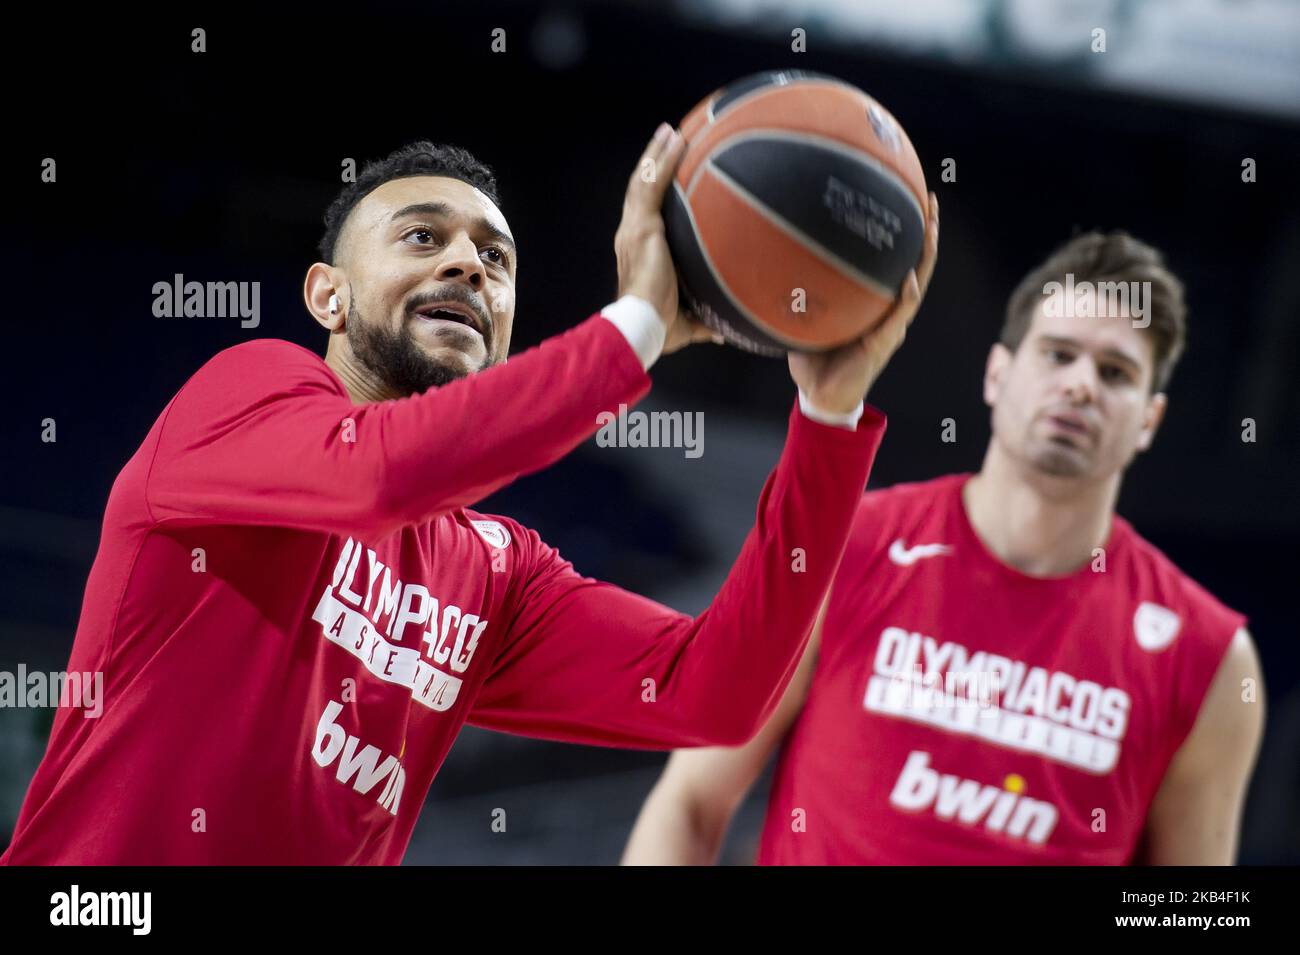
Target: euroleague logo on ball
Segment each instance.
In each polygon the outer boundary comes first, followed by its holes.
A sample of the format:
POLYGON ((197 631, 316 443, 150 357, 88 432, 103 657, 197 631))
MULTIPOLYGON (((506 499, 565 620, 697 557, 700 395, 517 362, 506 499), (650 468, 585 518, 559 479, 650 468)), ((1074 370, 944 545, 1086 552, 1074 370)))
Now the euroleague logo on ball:
POLYGON ((901 147, 901 143, 897 126, 876 104, 871 104, 868 108, 868 118, 875 134, 880 141, 894 152, 898 152, 901 147))

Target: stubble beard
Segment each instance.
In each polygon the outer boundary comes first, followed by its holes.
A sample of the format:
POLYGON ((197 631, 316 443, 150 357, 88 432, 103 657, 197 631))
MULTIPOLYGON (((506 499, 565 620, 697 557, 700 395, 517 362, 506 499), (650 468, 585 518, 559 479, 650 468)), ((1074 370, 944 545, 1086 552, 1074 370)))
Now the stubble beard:
POLYGON ((349 317, 346 330, 349 346, 356 359, 390 391, 402 396, 408 396, 446 385, 483 369, 491 363, 488 356, 475 369, 467 358, 443 360, 432 357, 421 348, 412 334, 409 315, 398 330, 366 321, 354 307, 349 317))

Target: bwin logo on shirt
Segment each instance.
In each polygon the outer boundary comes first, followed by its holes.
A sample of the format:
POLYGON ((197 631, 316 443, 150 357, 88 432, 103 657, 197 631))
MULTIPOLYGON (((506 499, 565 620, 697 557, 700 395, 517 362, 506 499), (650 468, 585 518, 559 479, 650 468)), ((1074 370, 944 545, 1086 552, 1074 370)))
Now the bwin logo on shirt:
POLYGON ((377 799, 381 807, 396 816, 405 782, 405 773, 398 757, 389 756, 381 761, 382 752, 373 745, 362 745, 358 738, 350 735, 336 721, 343 708, 339 702, 329 701, 319 721, 311 756, 319 766, 327 768, 337 760, 336 779, 343 784, 351 784, 355 791, 364 795, 369 793, 382 781, 386 782, 377 799))
POLYGON ((917 812, 932 808, 937 817, 946 821, 954 821, 973 827, 982 824, 986 830, 1042 845, 1055 828, 1059 813, 1053 804, 1023 796, 1024 780, 1016 775, 1007 776, 1002 788, 948 774, 941 774, 928 766, 929 754, 923 751, 912 751, 909 756, 889 798, 890 803, 904 811, 917 812))

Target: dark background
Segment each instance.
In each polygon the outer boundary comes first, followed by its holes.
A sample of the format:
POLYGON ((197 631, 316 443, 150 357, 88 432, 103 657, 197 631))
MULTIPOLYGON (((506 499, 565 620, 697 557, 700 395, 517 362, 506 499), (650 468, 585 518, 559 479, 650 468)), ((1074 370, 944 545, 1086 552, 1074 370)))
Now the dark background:
MULTIPOLYGON (((1077 229, 1122 227, 1161 248, 1188 286, 1190 346, 1169 390, 1170 412, 1154 448, 1130 469, 1119 510, 1179 565, 1251 621, 1269 687, 1269 729, 1247 812, 1242 862, 1300 862, 1300 675, 1294 615, 1300 534, 1298 341, 1300 234, 1300 124, 1275 111, 1126 93, 1089 84, 1044 64, 973 65, 896 53, 888 43, 841 43, 815 22, 806 23, 809 53, 791 53, 787 26, 767 36, 676 18, 667 4, 491 5, 429 4, 360 18, 321 10, 276 23, 195 13, 170 21, 28 22, 9 36, 6 172, 5 468, 0 500, 0 668, 59 669, 66 663, 110 485, 173 393, 211 354, 252 337, 284 337, 324 354, 324 335, 303 309, 300 288, 345 156, 361 162, 423 137, 463 145, 496 169, 504 213, 519 244, 515 353, 575 324, 616 296, 612 241, 627 176, 658 121, 677 121, 709 91, 756 70, 793 66, 835 74, 873 94, 904 123, 944 209, 939 271, 913 332, 870 395, 891 417, 873 486, 978 468, 989 433, 980 375, 1008 293, 1023 273, 1077 229), (236 319, 155 319, 152 286, 180 271, 188 280, 261 281, 261 327, 245 330, 236 319), (189 52, 192 27, 207 29, 208 53, 189 52), (40 182, 42 158, 57 159, 58 183, 40 182), (57 420, 58 442, 41 443, 41 419, 57 420), (957 443, 940 442, 944 417, 957 419, 957 443), (1257 160, 1258 182, 1241 182, 1242 158, 1257 160), (958 182, 940 182, 940 162, 956 159, 958 182), (506 29, 507 52, 490 52, 494 27, 506 29), (1257 423, 1256 442, 1241 441, 1245 417, 1257 423)), ((546 473, 523 479, 480 506, 534 526, 582 570, 696 613, 707 605, 751 523, 758 490, 779 451, 794 390, 783 363, 703 345, 657 363, 648 407, 705 412, 706 454, 584 447, 546 473)), ((406 862, 613 863, 665 756, 543 743, 466 728, 434 785, 406 862), (508 809, 509 833, 489 829, 495 807, 508 809)), ((0 847, 48 734, 50 712, 0 709, 0 847)), ((750 859, 765 785, 758 786, 734 827, 725 860, 750 859)))

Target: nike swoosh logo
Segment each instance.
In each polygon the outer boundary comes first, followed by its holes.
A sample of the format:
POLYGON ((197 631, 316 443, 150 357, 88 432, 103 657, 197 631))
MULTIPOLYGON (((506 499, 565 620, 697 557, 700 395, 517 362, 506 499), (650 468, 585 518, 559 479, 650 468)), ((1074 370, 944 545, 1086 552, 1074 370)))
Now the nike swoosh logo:
POLYGON ((902 539, 896 539, 892 544, 889 550, 889 557, 895 563, 901 566, 909 566, 922 559, 948 554, 952 551, 950 546, 943 544, 925 544, 907 548, 902 539))

